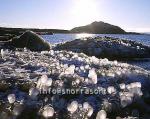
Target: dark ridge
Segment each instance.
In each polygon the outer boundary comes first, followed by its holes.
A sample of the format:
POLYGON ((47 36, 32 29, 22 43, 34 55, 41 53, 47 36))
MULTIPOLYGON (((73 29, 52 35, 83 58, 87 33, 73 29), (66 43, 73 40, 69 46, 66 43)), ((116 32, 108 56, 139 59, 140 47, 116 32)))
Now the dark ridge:
POLYGON ((90 24, 85 26, 76 27, 71 30, 70 31, 70 32, 75 33, 87 33, 102 34, 126 34, 127 32, 120 28, 120 27, 106 23, 105 23, 101 21, 99 22, 96 21, 90 24))
POLYGON ((43 29, 29 28, 12 28, 0 27, 0 33, 1 37, 3 35, 8 35, 8 36, 13 34, 14 35, 21 35, 23 33, 28 30, 32 31, 38 34, 42 34, 40 35, 46 34, 50 35, 54 33, 69 33, 69 31, 68 30, 54 29, 43 29))

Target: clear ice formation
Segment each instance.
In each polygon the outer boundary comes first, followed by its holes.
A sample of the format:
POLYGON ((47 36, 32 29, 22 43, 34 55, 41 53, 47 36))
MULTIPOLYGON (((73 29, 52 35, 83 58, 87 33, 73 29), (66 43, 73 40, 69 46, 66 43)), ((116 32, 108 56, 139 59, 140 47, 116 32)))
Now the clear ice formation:
POLYGON ((47 105, 45 106, 44 106, 42 114, 44 118, 45 116, 46 119, 50 117, 54 117, 53 116, 55 112, 53 108, 47 105))
POLYGON ((7 97, 10 104, 14 103, 16 100, 15 94, 9 94, 8 97, 7 97))
POLYGON ((10 117, 29 116, 32 111, 35 117, 52 118, 56 118, 60 117, 66 119, 66 118, 71 119, 94 118, 101 119, 111 118, 110 116, 112 113, 114 117, 120 117, 125 118, 135 116, 142 116, 141 113, 136 115, 135 112, 139 112, 142 110, 147 115, 150 111, 149 105, 146 101, 150 99, 150 91, 149 87, 150 83, 150 72, 141 68, 124 63, 122 63, 115 61, 110 61, 107 59, 99 59, 95 57, 90 57, 82 53, 76 53, 64 51, 55 51, 53 50, 40 52, 31 52, 26 49, 24 50, 9 51, 1 50, 0 67, 0 99, 1 103, 0 110, 0 116, 10 117), (48 94, 41 94, 41 90, 48 92, 50 88, 57 89, 57 88, 64 89, 72 88, 75 89, 101 89, 100 94, 88 94, 90 95, 79 93, 74 95, 48 94), (131 108, 136 104, 138 106, 135 108, 131 108), (128 111, 127 115, 124 110, 128 111))
POLYGON ((107 115, 108 114, 104 111, 106 110, 100 110, 97 114, 96 119, 106 119, 107 115))

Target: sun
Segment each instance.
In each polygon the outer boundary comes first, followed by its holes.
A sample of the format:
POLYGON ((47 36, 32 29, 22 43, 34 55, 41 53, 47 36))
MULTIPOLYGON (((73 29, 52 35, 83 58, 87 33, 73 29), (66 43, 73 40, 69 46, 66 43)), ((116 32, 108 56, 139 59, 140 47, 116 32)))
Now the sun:
POLYGON ((73 11, 73 17, 76 18, 77 22, 79 22, 81 24, 86 24, 93 21, 96 17, 98 14, 97 8, 96 5, 96 0, 75 0, 75 3, 73 9, 72 7, 73 11))

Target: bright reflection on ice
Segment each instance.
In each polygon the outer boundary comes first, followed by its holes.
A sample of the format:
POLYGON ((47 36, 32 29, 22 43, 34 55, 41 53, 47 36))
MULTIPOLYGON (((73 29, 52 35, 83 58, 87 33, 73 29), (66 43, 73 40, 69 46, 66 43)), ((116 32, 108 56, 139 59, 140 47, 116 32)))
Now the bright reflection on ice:
POLYGON ((87 113, 87 116, 90 117, 92 116, 93 112, 94 111, 92 107, 90 107, 87 113))
POLYGON ((76 39, 78 39, 88 37, 93 37, 94 35, 94 34, 82 33, 78 34, 76 34, 76 39))
POLYGON ((89 72, 88 77, 93 80, 91 81, 95 84, 97 84, 97 75, 95 71, 95 69, 93 69, 89 70, 89 72))
POLYGON ((106 110, 100 110, 97 114, 97 115, 96 119, 106 119, 107 115, 108 114, 104 111, 106 110))
POLYGON ((55 112, 53 108, 48 105, 47 104, 44 108, 43 113, 42 112, 43 117, 47 118, 46 119, 53 116, 55 112))
POLYGON ((89 107, 89 103, 88 102, 84 102, 83 104, 83 108, 86 109, 90 108, 89 107))
POLYGON ((8 100, 10 104, 14 103, 16 100, 15 94, 9 94, 7 97, 8 100))
POLYGON ((72 65, 65 70, 65 74, 68 74, 66 75, 70 74, 74 74, 75 67, 76 66, 72 65))
POLYGON ((78 102, 76 101, 72 101, 74 102, 70 102, 72 103, 67 106, 67 110, 71 113, 74 113, 78 108, 78 102))
POLYGON ((1 49, 1 56, 3 59, 4 55, 4 51, 5 50, 1 49))

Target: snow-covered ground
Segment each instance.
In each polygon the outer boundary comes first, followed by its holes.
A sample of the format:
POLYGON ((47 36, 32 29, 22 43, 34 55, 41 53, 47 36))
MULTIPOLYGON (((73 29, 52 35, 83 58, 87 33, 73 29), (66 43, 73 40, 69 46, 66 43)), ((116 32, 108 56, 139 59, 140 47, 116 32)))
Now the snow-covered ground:
MULTIPOLYGON (((61 42, 71 41, 71 40, 83 38, 88 37, 94 37, 98 36, 103 37, 105 36, 110 37, 119 38, 123 39, 130 40, 142 43, 142 44, 150 46, 150 34, 136 35, 131 34, 127 35, 117 34, 55 34, 53 35, 42 35, 42 37, 50 43, 52 44, 63 43, 61 42)), ((143 60, 145 61, 141 60, 143 61, 127 62, 127 63, 139 66, 147 70, 150 70, 150 60, 143 60)))
POLYGON ((145 118, 149 117, 150 109, 149 103, 150 95, 150 72, 139 67, 130 65, 125 63, 120 63, 116 61, 110 61, 106 58, 102 59, 98 59, 95 57, 89 57, 82 53, 75 53, 68 51, 44 51, 40 53, 36 52, 32 52, 25 49, 15 51, 1 50, 0 67, 0 109, 0 117, 8 118, 9 117, 13 118, 20 117, 21 119, 26 118, 44 117, 45 118, 65 118, 72 119, 95 118, 100 119, 122 117, 122 118, 129 117, 141 117, 145 118), (56 94, 55 89, 60 89, 60 93, 56 94), (69 94, 69 92, 65 92, 67 88, 68 90, 74 90, 69 94), (74 93, 75 88, 79 90, 74 93))

